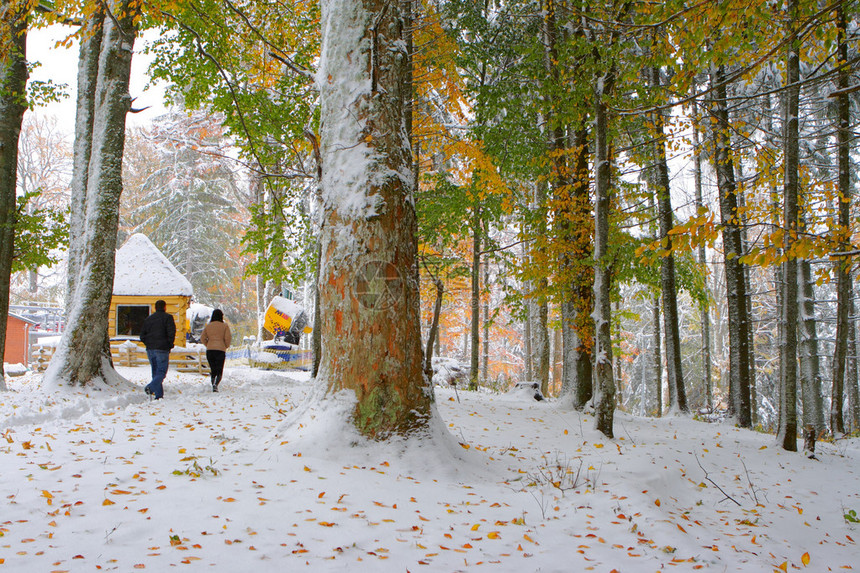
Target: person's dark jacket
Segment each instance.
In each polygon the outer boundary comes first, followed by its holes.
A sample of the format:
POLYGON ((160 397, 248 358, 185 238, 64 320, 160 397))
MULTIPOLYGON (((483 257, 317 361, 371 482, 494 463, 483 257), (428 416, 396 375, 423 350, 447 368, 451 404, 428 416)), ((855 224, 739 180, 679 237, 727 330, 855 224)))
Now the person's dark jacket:
POLYGON ((170 350, 174 347, 174 343, 176 330, 173 316, 163 311, 156 311, 147 317, 144 321, 140 334, 140 339, 145 345, 148 350, 170 350))

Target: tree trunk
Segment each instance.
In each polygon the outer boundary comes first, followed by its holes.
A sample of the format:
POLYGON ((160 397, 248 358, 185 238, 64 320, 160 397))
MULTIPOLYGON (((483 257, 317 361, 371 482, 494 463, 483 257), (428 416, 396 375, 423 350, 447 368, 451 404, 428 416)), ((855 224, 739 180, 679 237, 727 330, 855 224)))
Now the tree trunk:
POLYGON ((433 370, 432 366, 433 346, 437 338, 443 300, 444 286, 439 277, 432 277, 436 292, 433 314, 426 344, 424 368, 425 375, 428 380, 432 380, 433 370))
POLYGON ((562 395, 572 393, 574 409, 582 410, 593 397, 593 376, 592 353, 594 342, 594 323, 592 317, 594 294, 594 267, 587 264, 592 252, 593 226, 585 223, 593 218, 591 202, 589 195, 588 132, 584 127, 574 133, 573 156, 573 178, 569 186, 570 191, 557 197, 556 216, 558 220, 560 239, 567 246, 559 265, 565 284, 560 305, 562 323, 563 371, 562 395))
POLYGON ((746 303, 746 284, 739 259, 742 255, 741 232, 731 146, 729 134, 729 119, 726 103, 725 71, 721 66, 711 70, 711 83, 714 89, 714 95, 711 105, 711 114, 716 123, 713 128, 714 146, 714 168, 716 172, 720 203, 727 297, 729 338, 730 344, 730 381, 732 412, 737 417, 739 426, 751 427, 749 365, 749 320, 746 303))
MULTIPOLYGON (((850 154, 851 150, 850 102, 848 93, 842 93, 850 86, 850 70, 848 66, 847 21, 843 5, 840 3, 836 9, 836 15, 838 34, 837 65, 839 69, 837 77, 837 87, 840 93, 836 98, 837 118, 837 144, 838 166, 837 182, 838 204, 838 239, 841 251, 850 251, 851 227, 850 213, 852 199, 850 178, 851 162, 850 154)), ((849 313, 851 284, 850 275, 850 258, 837 259, 836 265, 837 287, 837 312, 836 343, 834 353, 830 419, 831 430, 834 435, 844 433, 845 427, 841 406, 843 402, 848 345, 849 313)))
POLYGON ((595 428, 609 438, 613 438, 613 425, 616 389, 612 366, 611 311, 610 293, 611 289, 611 264, 608 256, 609 236, 609 214, 611 206, 611 159, 609 154, 608 109, 605 98, 614 80, 614 71, 610 70, 599 78, 595 92, 595 217, 594 250, 595 269, 594 290, 595 347, 594 352, 594 362, 597 395, 594 401, 595 417, 595 428))
MULTIPOLYGON (((860 355, 860 337, 857 336, 857 326, 856 321, 852 318, 849 324, 849 346, 851 349, 849 361, 849 365, 847 369, 847 391, 849 399, 850 414, 853 427, 852 430, 856 432, 860 429, 860 379, 857 378, 860 371, 858 359, 860 355)), ((849 305, 850 313, 852 317, 856 316, 853 296, 854 290, 852 287, 849 291, 849 305)))
MULTIPOLYGON (((139 14, 139 6, 129 0, 116 0, 109 3, 111 18, 105 18, 98 64, 98 75, 93 110, 91 154, 87 172, 85 229, 81 234, 79 265, 72 305, 67 317, 67 328, 44 378, 55 383, 86 384, 95 379, 107 380, 114 377, 109 345, 108 318, 113 284, 120 197, 122 192, 122 162, 125 138, 125 124, 131 101, 128 89, 133 46, 137 30, 136 20, 139 14)), ((76 137, 86 137, 86 133, 76 133, 76 137)))
MULTIPOLYGON (((489 335, 490 315, 489 294, 484 298, 483 309, 483 340, 482 363, 482 377, 485 381, 489 379, 489 335)), ((489 291, 489 260, 485 257, 483 265, 484 269, 484 283, 489 291)))
MULTIPOLYGON (((675 258, 671 251, 672 243, 670 232, 673 227, 673 215, 670 192, 670 180, 665 148, 664 120, 662 112, 658 111, 653 116, 655 148, 656 189, 661 246, 666 251, 661 258, 661 269, 660 276, 663 301, 663 311, 666 348, 668 382, 672 399, 670 409, 688 412, 686 394, 683 377, 675 269, 675 258)), ((661 85, 659 68, 651 68, 651 87, 655 90, 659 90, 661 85)))
MULTIPOLYGON (((754 422, 757 403, 754 334, 752 326, 746 329, 749 358, 748 362, 749 378, 750 428, 754 422)), ((745 255, 749 252, 749 244, 745 197, 743 193, 737 195, 741 233, 740 234, 741 253, 745 255)), ((752 302, 750 279, 750 265, 741 264, 745 296, 743 301, 749 325, 753 325, 752 302)), ((737 171, 736 181, 744 183, 743 158, 739 157, 734 163, 737 171)))
POLYGON ((321 81, 321 148, 323 160, 322 192, 324 219, 321 235, 322 258, 320 276, 321 315, 317 325, 321 330, 323 349, 319 377, 326 382, 328 396, 346 390, 357 398, 351 422, 363 435, 376 439, 426 430, 431 413, 432 388, 423 372, 416 258, 417 246, 411 170, 411 147, 406 128, 406 101, 410 98, 404 20, 401 4, 378 0, 327 0, 322 3, 323 40, 319 76, 321 81))
POLYGON ((13 260, 16 219, 16 194, 18 143, 23 117, 26 110, 26 86, 28 75, 26 56, 27 20, 29 11, 26 2, 14 0, 0 7, 0 391, 6 390, 4 363, 12 264, 13 260))
MULTIPOLYGON (((587 130, 583 128, 575 131, 572 149, 568 141, 567 119, 555 112, 564 105, 559 101, 547 101, 548 125, 547 135, 548 149, 552 164, 550 178, 556 222, 557 239, 562 246, 558 261, 557 279, 560 284, 560 309, 562 324, 562 395, 572 396, 574 408, 581 410, 592 397, 592 387, 590 310, 592 299, 593 282, 591 272, 583 272, 591 247, 590 225, 582 223, 591 218, 588 188, 587 130), (573 157, 573 175, 568 160, 569 156, 573 157)), ((543 0, 541 4, 543 19, 544 66, 551 85, 548 93, 558 93, 558 86, 563 84, 558 47, 559 36, 562 32, 558 25, 556 0, 543 0)))
MULTIPOLYGON (((525 381, 533 381, 532 354, 532 338, 531 327, 533 320, 533 305, 531 299, 531 281, 526 280, 524 283, 524 300, 525 310, 524 333, 524 359, 525 381)), ((528 247, 527 242, 523 241, 523 255, 524 267, 528 265, 528 247)))
MULTIPOLYGON (((784 156, 785 167, 783 201, 784 217, 784 250, 786 257, 784 265, 784 290, 783 300, 784 338, 782 346, 782 373, 780 400, 780 423, 777 437, 786 451, 797 451, 797 339, 798 317, 798 261, 792 247, 798 239, 799 223, 798 199, 799 195, 799 123, 798 119, 799 105, 799 48, 797 40, 790 42, 786 59, 786 94, 784 156)), ((798 0, 788 0, 787 7, 788 24, 787 31, 791 34, 798 22, 798 0)))
MULTIPOLYGON (((523 282, 523 295, 525 314, 525 318, 523 327, 524 331, 524 359, 525 381, 533 381, 532 338, 533 308, 532 295, 532 283, 529 279, 523 282)), ((528 241, 523 241, 522 246, 522 252, 523 268, 527 267, 530 263, 529 256, 529 248, 528 241)), ((522 227, 523 236, 526 236, 528 232, 525 222, 522 227)))
POLYGON ((813 426, 816 435, 827 430, 825 420, 822 393, 822 382, 820 370, 819 348, 815 315, 815 305, 814 282, 810 261, 806 260, 800 260, 800 278, 799 291, 801 300, 799 306, 803 310, 800 322, 800 339, 799 343, 801 400, 803 405, 803 426, 813 426))
POLYGON ((660 322, 661 315, 660 308, 660 295, 655 295, 653 299, 652 308, 652 318, 653 332, 652 336, 653 344, 653 351, 652 355, 653 363, 653 374, 656 404, 656 417, 662 417, 663 409, 662 380, 662 351, 661 353, 662 340, 660 322))
POLYGON ((320 284, 319 280, 320 276, 320 269, 322 264, 321 257, 321 239, 318 238, 315 250, 316 266, 314 277, 315 284, 314 291, 314 313, 315 325, 312 334, 312 345, 313 359, 311 375, 315 380, 318 375, 320 367, 322 355, 321 320, 322 312, 321 307, 320 284))
POLYGON ((75 129, 75 138, 73 148, 73 169, 70 190, 70 209, 69 246, 67 261, 66 316, 70 314, 78 282, 84 254, 85 242, 88 179, 93 140, 93 125, 96 101, 96 91, 99 73, 99 56, 103 39, 104 11, 102 4, 96 4, 89 18, 85 21, 82 30, 78 64, 75 129))
POLYGON ((469 390, 477 390, 479 383, 480 305, 480 272, 481 250, 481 207, 476 197, 476 203, 473 208, 472 224, 473 240, 473 252, 471 272, 471 302, 470 307, 471 311, 470 338, 470 379, 469 390))
MULTIPOLYGON (((710 313, 708 301, 703 301, 699 306, 702 334, 702 340, 701 349, 703 374, 706 397, 706 405, 709 412, 714 411, 711 357, 710 313)), ((702 189, 702 150, 700 144, 698 117, 698 106, 693 99, 692 113, 695 123, 692 133, 694 152, 694 175, 695 203, 697 212, 701 212, 704 208, 702 189)), ((707 265, 705 245, 701 243, 697 249, 697 261, 702 272, 706 273, 707 265)))

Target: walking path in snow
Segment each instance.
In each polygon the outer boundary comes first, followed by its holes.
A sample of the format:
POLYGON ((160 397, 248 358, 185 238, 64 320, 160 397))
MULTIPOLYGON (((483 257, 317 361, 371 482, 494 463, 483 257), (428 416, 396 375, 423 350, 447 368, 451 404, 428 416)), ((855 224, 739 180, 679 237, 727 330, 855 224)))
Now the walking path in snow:
POLYGON ((220 393, 211 393, 207 377, 170 372, 164 401, 151 402, 142 394, 149 368, 120 369, 131 385, 100 390, 63 389, 48 394, 36 373, 8 380, 10 391, 0 394, 0 572, 177 570, 200 571, 482 571, 689 571, 850 570, 860 565, 859 528, 842 517, 849 509, 860 510, 860 440, 820 445, 818 462, 777 448, 773 436, 683 418, 647 419, 617 413, 615 441, 594 431, 591 416, 558 409, 554 401, 533 402, 527 394, 496 395, 436 388, 438 420, 425 440, 364 445, 344 423, 337 407, 303 402, 313 387, 305 375, 228 368, 220 393))

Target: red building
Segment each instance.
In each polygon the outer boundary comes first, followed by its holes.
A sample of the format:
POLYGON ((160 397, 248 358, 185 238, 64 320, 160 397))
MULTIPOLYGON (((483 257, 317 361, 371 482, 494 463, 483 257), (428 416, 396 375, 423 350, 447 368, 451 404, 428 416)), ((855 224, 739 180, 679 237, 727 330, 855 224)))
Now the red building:
POLYGON ((36 324, 36 323, 20 316, 10 313, 8 317, 5 344, 5 349, 4 362, 10 364, 14 364, 18 363, 26 366, 29 360, 28 356, 29 352, 29 333, 31 326, 36 324))

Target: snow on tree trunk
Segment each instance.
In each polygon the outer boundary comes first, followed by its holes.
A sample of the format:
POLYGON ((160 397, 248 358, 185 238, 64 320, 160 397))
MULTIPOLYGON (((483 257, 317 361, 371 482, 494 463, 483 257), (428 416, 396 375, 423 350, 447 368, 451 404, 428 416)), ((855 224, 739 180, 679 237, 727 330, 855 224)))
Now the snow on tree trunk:
POLYGON ((711 83, 714 88, 711 112, 713 120, 714 156, 713 160, 720 200, 721 221, 723 228, 724 261, 726 280, 730 358, 730 380, 732 413, 737 416, 740 427, 751 427, 749 364, 750 356, 748 331, 750 327, 746 303, 746 285, 740 261, 742 249, 736 185, 734 177, 733 158, 728 131, 730 127, 726 101, 725 69, 720 66, 711 70, 711 83))
MULTIPOLYGON (((852 320, 849 324, 849 329, 848 338, 850 353, 854 356, 849 361, 849 365, 846 371, 846 382, 847 392, 849 400, 850 416, 853 426, 853 431, 860 430, 860 379, 858 379, 858 356, 860 356, 860 337, 858 337, 858 331, 856 321, 852 320)), ((854 288, 849 289, 849 309, 851 316, 856 316, 856 309, 853 299, 854 288)))
POLYGON ((99 67, 99 57, 103 33, 104 13, 101 5, 97 5, 82 27, 78 63, 75 132, 75 138, 73 148, 73 170, 70 188, 70 214, 69 247, 67 258, 67 273, 66 310, 68 315, 71 310, 73 296, 77 286, 84 249, 84 235, 86 228, 88 169, 92 151, 92 135, 96 92, 99 67))
POLYGON ((800 264, 801 272, 799 278, 800 282, 798 286, 801 300, 802 317, 800 321, 800 339, 799 344, 801 400, 803 407, 803 426, 813 426, 816 435, 826 430, 822 392, 823 388, 820 369, 819 348, 815 315, 815 297, 811 263, 807 260, 801 260, 800 264))
POLYGON ((611 315, 611 271, 608 253, 609 218, 611 190, 608 123, 607 118, 608 112, 604 93, 614 78, 610 72, 598 78, 598 87, 595 93, 595 221, 594 244, 595 275, 594 282, 594 307, 595 337, 594 364, 596 383, 594 404, 595 416, 595 428, 612 439, 616 388, 612 366, 611 315))
MULTIPOLYGON (((129 0, 117 0, 109 4, 110 17, 105 18, 98 63, 98 76, 93 110, 91 156, 87 167, 86 208, 83 233, 79 235, 80 257, 75 289, 67 318, 68 325, 44 378, 54 383, 85 384, 97 379, 108 381, 118 378, 111 363, 108 334, 108 317, 113 284, 120 197, 122 190, 122 161, 125 137, 125 124, 131 101, 128 91, 132 53, 136 30, 135 18, 139 8, 129 0)), ((76 133, 76 138, 87 135, 76 133)))
POLYGON ((662 359, 661 344, 662 340, 660 322, 661 310, 660 295, 654 295, 652 302, 652 321, 653 331, 652 335, 653 341, 653 375, 656 403, 655 412, 658 417, 662 416, 663 410, 662 379, 662 359))
POLYGON ((321 239, 322 255, 320 277, 321 316, 318 321, 323 344, 319 378, 325 382, 329 396, 344 390, 356 395, 352 424, 365 436, 382 440, 392 434, 407 434, 426 428, 431 414, 432 390, 423 372, 418 299, 416 225, 405 101, 410 97, 404 24, 400 3, 377 0, 329 0, 322 3, 322 47, 318 78, 321 96, 321 146, 323 161, 322 194, 324 217, 321 239))
POLYGON ((26 107, 26 85, 28 77, 26 58, 27 4, 18 0, 13 0, 0 7, 0 391, 6 390, 5 375, 3 367, 7 326, 11 276, 16 220, 16 180, 19 136, 26 107))
MULTIPOLYGON (((672 246, 670 232, 673 226, 673 214, 670 193, 670 180, 665 147, 664 120, 662 111, 658 111, 653 114, 657 200, 661 245, 666 251, 661 260, 660 278, 663 302, 664 329, 665 333, 668 381, 671 401, 670 409, 688 412, 682 369, 681 344, 680 337, 674 255, 671 251, 672 246)), ((657 91, 661 90, 660 69, 653 66, 651 70, 651 86, 657 91)))
MULTIPOLYGON (((784 249, 787 259, 784 264, 784 291, 782 308, 785 325, 781 359, 782 373, 780 400, 780 420, 777 439, 786 451, 797 451, 797 339, 798 317, 798 260, 792 251, 799 231, 798 203, 799 189, 799 69, 799 49, 796 42, 791 42, 786 55, 786 87, 784 159, 784 187, 783 202, 784 224, 784 249)), ((798 0, 789 0, 787 6, 787 32, 792 33, 798 25, 798 0)))
MULTIPOLYGON (((699 310, 701 319, 702 339, 702 368, 704 375, 706 398, 706 404, 709 411, 713 411, 713 392, 711 356, 710 314, 708 300, 700 303, 699 310)), ((702 188, 702 150, 699 139, 699 126, 695 124, 692 134, 694 153, 694 182, 696 211, 699 212, 704 207, 702 188)), ((707 269, 707 263, 705 247, 702 243, 697 249, 697 261, 701 270, 707 269)), ((698 118, 698 106, 693 99, 692 116, 698 118)))

